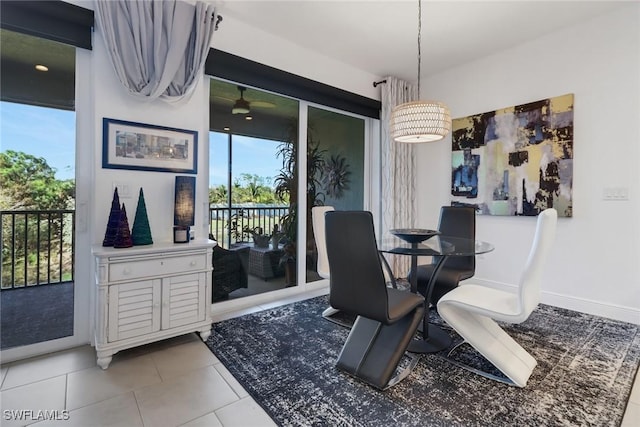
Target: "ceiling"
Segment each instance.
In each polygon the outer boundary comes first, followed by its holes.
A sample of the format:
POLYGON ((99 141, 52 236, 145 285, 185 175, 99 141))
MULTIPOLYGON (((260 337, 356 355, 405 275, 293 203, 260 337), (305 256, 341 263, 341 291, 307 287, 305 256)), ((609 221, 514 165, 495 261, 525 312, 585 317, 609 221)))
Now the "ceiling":
MULTIPOLYGON (((411 81, 416 81, 418 7, 417 0, 362 1, 312 0, 281 1, 277 0, 219 0, 220 12, 231 26, 235 19, 376 76, 392 75, 411 81)), ((629 1, 452 1, 422 1, 422 77, 427 76, 516 45, 626 5, 629 1)), ((74 49, 64 45, 2 30, 0 37, 2 77, 0 91, 1 99, 74 110, 74 49), (50 67, 50 72, 41 73, 33 69, 34 63, 44 63, 50 67)), ((297 104, 288 99, 248 88, 244 98, 255 102, 251 112, 257 119, 261 115, 290 117, 297 104), (278 106, 276 108, 259 108, 258 100, 278 106)), ((235 84, 215 84, 211 86, 212 105, 218 112, 229 111, 239 93, 235 84)), ((219 30, 224 32, 225 20, 219 30)))
MULTIPOLYGON (((332 0, 264 1, 226 0, 220 2, 220 13, 225 17, 236 19, 309 49, 377 76, 393 75, 409 81, 417 81, 417 67, 418 1, 391 0, 383 1, 342 1, 332 0)), ((501 1, 422 1, 422 78, 456 66, 526 42, 623 6, 630 1, 525 1, 521 0, 501 1)), ((219 29, 224 31, 224 20, 219 29)))
POLYGON ((75 109, 75 48, 67 45, 2 29, 0 35, 0 100, 70 110, 75 109), (46 72, 38 71, 33 67, 37 64, 44 64, 50 69, 46 72))

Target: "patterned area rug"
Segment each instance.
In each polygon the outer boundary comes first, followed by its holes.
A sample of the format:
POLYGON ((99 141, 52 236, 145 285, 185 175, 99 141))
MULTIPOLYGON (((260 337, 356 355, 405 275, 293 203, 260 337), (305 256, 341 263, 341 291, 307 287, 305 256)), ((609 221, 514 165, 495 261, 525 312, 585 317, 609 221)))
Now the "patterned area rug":
MULTIPOLYGON (((328 304, 328 298, 323 296, 215 324, 207 345, 248 392, 280 426, 290 426, 615 426, 621 423, 640 359, 640 335, 639 326, 548 306, 540 305, 527 321, 520 325, 509 325, 504 328, 539 361, 525 389, 518 388, 487 379, 451 364, 439 354, 424 356, 410 377, 387 391, 381 392, 342 373, 335 368, 335 362, 348 333, 348 329, 322 319, 321 314, 328 304)), ((442 323, 435 313, 431 315, 433 323, 442 323)), ((477 358, 472 351, 463 358, 477 358)), ((450 332, 455 341, 460 339, 454 332, 450 332)))

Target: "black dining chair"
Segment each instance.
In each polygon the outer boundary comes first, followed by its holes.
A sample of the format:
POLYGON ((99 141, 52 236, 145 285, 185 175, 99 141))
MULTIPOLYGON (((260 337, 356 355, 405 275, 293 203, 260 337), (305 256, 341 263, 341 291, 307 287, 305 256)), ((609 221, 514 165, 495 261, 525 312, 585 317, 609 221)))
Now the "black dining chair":
MULTIPOLYGON (((475 272, 475 256, 450 256, 444 263, 436 278, 431 294, 430 303, 435 306, 441 297, 458 286, 460 281, 472 277, 475 272)), ((475 240, 476 226, 476 217, 475 208, 466 206, 443 206, 441 210, 438 228, 442 236, 448 236, 475 240)), ((432 264, 419 265, 417 269, 417 290, 428 298, 426 294, 429 282, 436 266, 435 259, 432 264)), ((408 280, 412 278, 410 272, 408 280)))
POLYGON ((325 213, 325 228, 327 251, 330 272, 330 289, 329 300, 331 307, 357 317, 338 358, 337 368, 379 389, 385 389, 397 383, 409 375, 419 360, 419 356, 410 354, 411 361, 407 367, 392 378, 395 371, 415 333, 424 313, 424 300, 422 296, 387 287, 381 259, 377 249, 372 213, 365 211, 330 211, 325 213))

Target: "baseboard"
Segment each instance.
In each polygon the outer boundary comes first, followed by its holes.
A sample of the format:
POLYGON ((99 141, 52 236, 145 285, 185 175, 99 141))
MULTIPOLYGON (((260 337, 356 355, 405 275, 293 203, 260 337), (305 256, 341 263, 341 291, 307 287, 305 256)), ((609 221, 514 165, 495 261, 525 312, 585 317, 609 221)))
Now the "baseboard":
MULTIPOLYGON (((640 309, 613 304, 610 304, 572 296, 546 291, 542 291, 541 298, 541 302, 545 304, 594 315, 635 324, 640 325, 640 309)), ((515 291, 515 285, 483 279, 473 278, 467 281, 494 288, 510 291, 515 291)))
POLYGON ((3 365, 15 361, 30 358, 61 351, 84 345, 89 345, 86 339, 70 336, 28 345, 6 349, 0 351, 0 361, 3 365))
POLYGON ((213 318, 227 313, 269 304, 274 302, 279 301, 305 293, 317 293, 319 294, 328 293, 329 285, 329 281, 324 279, 313 282, 307 283, 303 285, 286 288, 243 297, 226 301, 217 302, 211 305, 211 311, 213 318))
MULTIPOLYGON (((542 291, 541 302, 548 305, 564 308, 580 312, 640 325, 640 309, 605 303, 547 291, 542 291)), ((328 291, 328 280, 320 280, 304 285, 245 297, 234 300, 220 302, 212 305, 212 315, 216 315, 266 304, 303 293, 328 291)), ((515 285, 485 279, 473 278, 468 280, 486 286, 511 292, 515 291, 515 285)))

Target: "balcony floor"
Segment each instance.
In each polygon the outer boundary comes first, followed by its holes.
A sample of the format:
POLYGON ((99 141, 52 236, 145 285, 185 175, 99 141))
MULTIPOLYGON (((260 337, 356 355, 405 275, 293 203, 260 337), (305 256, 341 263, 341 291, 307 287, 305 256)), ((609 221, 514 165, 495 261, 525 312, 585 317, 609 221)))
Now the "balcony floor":
POLYGON ((0 348, 4 349, 36 343, 73 335, 74 291, 74 282, 63 283, 0 291, 0 348))

